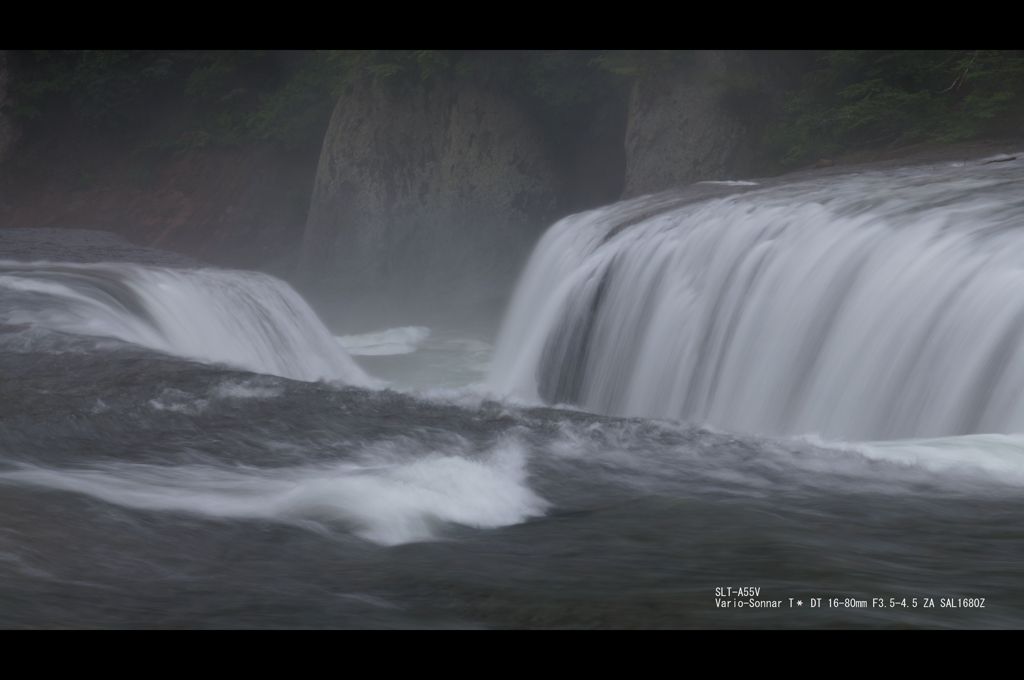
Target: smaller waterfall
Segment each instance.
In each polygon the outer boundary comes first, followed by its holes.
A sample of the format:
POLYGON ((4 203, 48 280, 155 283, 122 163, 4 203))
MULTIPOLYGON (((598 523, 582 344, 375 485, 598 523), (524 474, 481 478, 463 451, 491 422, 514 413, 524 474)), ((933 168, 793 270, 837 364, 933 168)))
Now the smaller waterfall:
POLYGON ((172 269, 119 263, 89 264, 7 262, 0 262, 0 323, 32 326, 69 334, 114 338, 178 356, 210 362, 218 362, 248 370, 306 381, 333 380, 365 386, 373 383, 336 341, 307 303, 287 283, 262 273, 211 269, 172 269))

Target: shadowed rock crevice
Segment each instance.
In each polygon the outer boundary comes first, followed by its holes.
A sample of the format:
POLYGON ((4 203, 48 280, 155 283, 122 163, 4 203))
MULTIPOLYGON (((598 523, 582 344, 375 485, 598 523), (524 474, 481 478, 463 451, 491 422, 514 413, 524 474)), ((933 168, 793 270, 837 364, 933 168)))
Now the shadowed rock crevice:
POLYGON ((409 88, 371 79, 352 85, 340 99, 325 138, 303 242, 300 279, 326 302, 328 307, 351 309, 352 301, 383 299, 409 301, 405 313, 417 311, 422 304, 443 305, 455 313, 460 305, 489 301, 507 288, 537 236, 559 213, 558 175, 537 128, 510 99, 493 91, 446 82, 419 83, 409 88))

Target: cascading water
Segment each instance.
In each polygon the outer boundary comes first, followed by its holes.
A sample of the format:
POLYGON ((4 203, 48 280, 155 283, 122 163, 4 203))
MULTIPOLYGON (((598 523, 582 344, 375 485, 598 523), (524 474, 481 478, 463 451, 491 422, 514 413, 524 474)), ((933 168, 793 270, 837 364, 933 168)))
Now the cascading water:
POLYGON ((564 219, 544 235, 524 273, 499 340, 491 381, 498 392, 555 403, 572 403, 599 413, 677 419, 758 434, 818 433, 835 437, 861 439, 1024 431, 1024 162, 1016 161, 882 170, 732 190, 742 192, 706 199, 667 194, 641 198, 564 219))
POLYGON ((493 378, 504 391, 600 411, 710 422, 717 430, 640 417, 627 419, 499 401, 475 388, 491 346, 450 329, 405 326, 334 338, 294 290, 268 275, 214 269, 90 233, 0 229, 0 627, 393 627, 1021 627, 1024 623, 1021 526, 1024 522, 1024 436, 1016 386, 1024 384, 1024 231, 1024 167, 1001 165, 887 170, 758 185, 710 182, 573 216, 551 229, 533 256, 503 330, 493 378), (346 352, 406 389, 348 389, 346 384, 369 382, 346 352), (716 595, 728 585, 754 585, 760 594, 749 599, 716 595), (812 431, 825 436, 763 436, 812 431), (925 608, 925 598, 955 603, 925 608))
POLYGON ((288 284, 263 273, 209 269, 176 269, 119 263, 82 264, 0 261, 0 324, 79 335, 114 338, 178 356, 234 366, 258 372, 309 381, 322 379, 360 385, 375 384, 337 343, 306 302, 288 284))

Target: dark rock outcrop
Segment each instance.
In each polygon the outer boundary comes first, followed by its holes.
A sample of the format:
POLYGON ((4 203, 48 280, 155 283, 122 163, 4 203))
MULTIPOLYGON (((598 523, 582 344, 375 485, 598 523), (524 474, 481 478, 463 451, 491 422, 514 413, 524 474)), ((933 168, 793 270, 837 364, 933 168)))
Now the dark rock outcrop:
POLYGON ((460 306, 485 303, 504 295, 535 240, 556 214, 556 176, 539 135, 525 115, 506 97, 477 87, 439 81, 401 85, 375 79, 353 84, 339 100, 325 138, 304 236, 300 276, 306 288, 328 308, 350 310, 363 302, 361 318, 382 316, 373 312, 386 312, 407 320, 426 311, 457 317, 460 306), (388 300, 388 310, 373 305, 372 300, 388 300))
POLYGON ((176 268, 195 268, 204 266, 203 262, 171 251, 140 247, 111 232, 73 229, 54 229, 14 228, 0 230, 0 261, 7 260, 66 262, 82 263, 121 262, 176 268))
POLYGON ((177 251, 220 265, 236 267, 282 268, 279 262, 297 248, 303 230, 316 161, 315 152, 288 152, 254 145, 243 149, 205 149, 173 154, 147 154, 135 152, 115 141, 80 138, 23 144, 0 169, 0 228, 79 228, 111 231, 126 237, 135 244, 177 251))
POLYGON ((726 104, 729 86, 737 71, 748 68, 750 56, 746 53, 711 50, 693 51, 675 67, 642 77, 635 82, 631 96, 626 139, 626 176, 625 197, 655 192, 701 180, 735 179, 749 174, 752 163, 751 137, 748 123, 726 104))

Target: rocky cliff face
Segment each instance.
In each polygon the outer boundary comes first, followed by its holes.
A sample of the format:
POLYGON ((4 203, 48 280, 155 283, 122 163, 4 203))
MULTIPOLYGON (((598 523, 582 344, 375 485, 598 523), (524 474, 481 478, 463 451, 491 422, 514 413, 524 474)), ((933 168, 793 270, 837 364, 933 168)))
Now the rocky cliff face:
POLYGON ((325 138, 306 226, 300 270, 304 285, 329 308, 346 309, 366 300, 387 299, 390 310, 408 320, 422 312, 456 315, 461 305, 478 305, 505 293, 536 238, 557 214, 557 177, 538 133, 509 98, 477 87, 437 81, 402 85, 370 79, 354 85, 340 98, 325 138))
POLYGON ((626 151, 626 176, 625 197, 660 191, 676 186, 702 180, 734 179, 749 174, 751 163, 751 146, 748 126, 724 102, 729 83, 737 70, 747 67, 747 53, 717 51, 695 51, 676 67, 640 78, 635 82, 631 96, 625 143, 626 151))
POLYGON ((571 135, 553 135, 550 129, 540 130, 518 102, 504 93, 450 80, 400 85, 369 79, 352 86, 338 103, 325 139, 306 226, 299 269, 304 287, 325 308, 351 308, 364 300, 405 301, 411 309, 394 309, 396 318, 415 312, 495 300, 507 292, 529 249, 547 226, 562 215, 634 195, 664 190, 696 181, 750 176, 754 165, 751 127, 730 98, 730 88, 757 66, 747 53, 697 50, 673 66, 637 79, 627 102, 613 99, 583 115, 571 135))
MULTIPOLYGON (((355 81, 338 101, 322 145, 289 152, 263 144, 200 148, 175 153, 147 151, 146 140, 169 138, 178 118, 197 115, 186 103, 171 101, 133 136, 93 135, 84 128, 62 128, 61 117, 44 136, 26 126, 22 138, 0 167, 0 227, 71 227, 113 230, 139 244, 177 250, 221 265, 264 268, 293 277, 330 317, 357 307, 392 315, 365 323, 404 322, 488 306, 498 312, 537 237, 560 216, 638 194, 657 191, 699 180, 750 176, 751 126, 727 102, 728 84, 763 60, 742 52, 694 52, 676 66, 640 77, 629 92, 624 83, 613 84, 591 105, 576 104, 571 116, 545 108, 556 99, 495 78, 365 79, 355 81)), ((3 108, 8 84, 7 61, 0 50, 0 161, 14 136, 3 108)))

